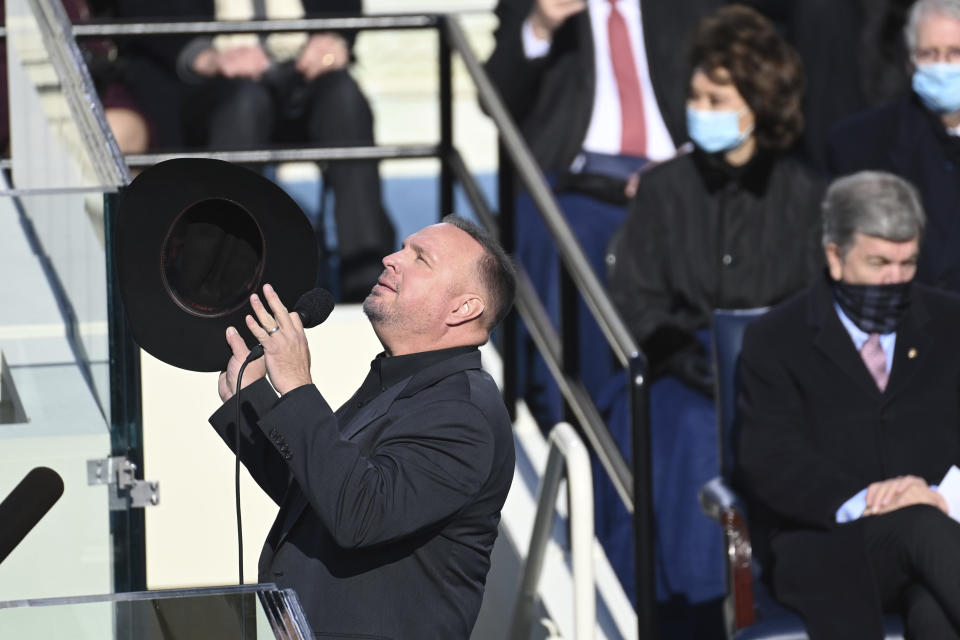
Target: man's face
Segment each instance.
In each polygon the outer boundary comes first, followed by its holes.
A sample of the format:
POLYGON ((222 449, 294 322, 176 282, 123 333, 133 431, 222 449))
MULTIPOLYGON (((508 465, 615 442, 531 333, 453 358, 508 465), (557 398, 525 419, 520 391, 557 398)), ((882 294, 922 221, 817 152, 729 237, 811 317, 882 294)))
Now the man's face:
POLYGON ((424 228, 408 237, 400 250, 383 258, 385 269, 363 304, 363 308, 378 335, 388 348, 395 346, 387 343, 411 337, 427 338, 446 327, 449 316, 457 307, 457 299, 466 292, 469 285, 476 283, 475 265, 482 252, 480 244, 465 232, 450 224, 442 223, 424 228))
POLYGON ((841 256, 838 246, 832 243, 826 247, 826 256, 830 273, 834 280, 841 280, 849 284, 877 285, 884 284, 898 284, 912 280, 915 274, 918 256, 918 238, 902 242, 895 242, 855 232, 854 242, 845 256, 841 256))
POLYGON ((914 63, 919 66, 936 63, 960 63, 960 22, 950 17, 934 13, 923 17, 916 26, 916 47, 912 54, 914 63))

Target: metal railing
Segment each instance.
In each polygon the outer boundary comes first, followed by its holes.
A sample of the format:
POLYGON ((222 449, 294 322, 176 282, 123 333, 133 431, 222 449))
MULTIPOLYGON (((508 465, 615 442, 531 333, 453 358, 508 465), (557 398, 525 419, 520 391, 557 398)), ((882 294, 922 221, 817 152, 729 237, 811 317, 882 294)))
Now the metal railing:
POLYGON ((537 592, 547 546, 551 538, 556 503, 561 480, 566 478, 568 496, 571 564, 573 570, 574 640, 593 640, 596 614, 592 549, 594 530, 592 474, 588 452, 570 423, 560 422, 549 433, 549 450, 547 462, 538 493, 536 514, 509 635, 510 640, 525 640, 529 638, 537 603, 537 592))
MULTIPOLYGON (((639 638, 656 637, 654 608, 653 516, 649 422, 647 359, 636 343, 593 270, 558 205, 542 172, 495 88, 471 49, 457 22, 446 18, 442 29, 460 56, 477 89, 479 99, 494 122, 500 136, 499 207, 500 236, 506 248, 513 249, 514 172, 528 192, 554 239, 561 262, 561 280, 569 280, 583 298, 629 378, 633 473, 622 455, 578 375, 575 362, 564 354, 577 354, 577 323, 568 316, 561 321, 561 337, 557 334, 536 292, 524 276, 518 284, 517 308, 580 427, 627 509, 633 514, 635 534, 635 569, 639 638)), ((506 337, 505 370, 510 371, 514 356, 510 349, 514 333, 508 329, 506 337)), ((462 182, 468 177, 458 173, 457 178, 462 182)), ((571 292, 567 290, 561 293, 569 299, 571 292)))
MULTIPOLYGON (((131 166, 146 166, 169 158, 196 155, 238 162, 277 162, 293 160, 329 161, 435 157, 441 160, 440 191, 440 214, 453 211, 455 182, 459 183, 476 215, 487 228, 497 233, 509 252, 513 247, 513 182, 516 175, 540 212, 556 243, 563 276, 583 298, 629 378, 633 470, 628 465, 578 375, 574 362, 564 355, 576 353, 576 323, 563 321, 559 337, 533 286, 522 272, 519 280, 516 307, 588 442, 627 508, 634 516, 637 598, 636 607, 640 638, 655 635, 652 495, 651 490, 647 360, 616 311, 559 208, 548 185, 518 129, 454 17, 445 15, 387 15, 342 18, 221 22, 199 21, 135 23, 90 23, 73 26, 73 37, 204 35, 244 32, 261 33, 328 30, 349 31, 399 29, 436 29, 439 39, 439 143, 435 145, 402 145, 335 148, 308 148, 175 154, 144 154, 127 157, 131 166), (453 142, 452 55, 459 55, 500 137, 499 198, 497 214, 491 207, 453 142)), ((512 412, 515 399, 513 393, 515 318, 510 318, 504 328, 505 393, 512 412)))

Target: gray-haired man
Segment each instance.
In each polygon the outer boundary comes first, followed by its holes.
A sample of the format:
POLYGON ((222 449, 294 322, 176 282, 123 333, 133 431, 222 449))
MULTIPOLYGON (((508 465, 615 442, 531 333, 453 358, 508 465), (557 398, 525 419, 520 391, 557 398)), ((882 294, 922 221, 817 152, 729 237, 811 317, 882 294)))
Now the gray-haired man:
POLYGON ((778 598, 804 616, 812 638, 883 638, 881 611, 905 613, 909 638, 960 638, 960 525, 950 518, 947 499, 935 487, 960 457, 960 298, 913 283, 925 218, 915 189, 904 180, 887 173, 863 172, 834 181, 824 201, 824 246, 829 272, 804 293, 773 310, 746 330, 742 351, 743 394, 741 403, 743 421, 740 461, 743 485, 775 522, 770 539, 773 587, 778 598))
POLYGON ((917 281, 960 292, 960 227, 960 71, 960 0, 917 0, 910 9, 904 33, 912 75, 912 91, 901 98, 872 110, 854 115, 838 124, 831 133, 829 144, 829 171, 836 176, 867 169, 890 171, 918 186, 929 221, 930 232, 922 239, 923 256, 918 266, 917 281))

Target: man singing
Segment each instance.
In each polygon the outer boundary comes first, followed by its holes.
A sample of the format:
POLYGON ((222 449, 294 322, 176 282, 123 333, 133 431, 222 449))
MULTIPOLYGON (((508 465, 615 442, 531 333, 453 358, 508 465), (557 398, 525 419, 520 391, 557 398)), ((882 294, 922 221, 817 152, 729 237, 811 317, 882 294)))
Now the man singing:
MULTIPOLYGON (((243 377, 240 457, 256 481, 280 507, 259 559, 259 580, 295 588, 314 632, 323 638, 468 638, 477 617, 501 510, 513 476, 514 454, 510 420, 495 383, 482 369, 478 348, 511 307, 516 285, 511 261, 492 237, 475 225, 450 215, 442 223, 427 227, 408 237, 401 250, 383 258, 384 271, 362 306, 385 350, 373 360, 366 378, 348 402, 334 412, 310 379, 310 352, 299 315, 287 311, 270 285, 264 285, 265 303, 254 293, 246 325, 263 346, 265 357, 249 365, 243 377)), ((223 404, 210 421, 227 443, 233 447, 236 377, 249 351, 233 326, 226 333, 233 355, 218 384, 223 404)))

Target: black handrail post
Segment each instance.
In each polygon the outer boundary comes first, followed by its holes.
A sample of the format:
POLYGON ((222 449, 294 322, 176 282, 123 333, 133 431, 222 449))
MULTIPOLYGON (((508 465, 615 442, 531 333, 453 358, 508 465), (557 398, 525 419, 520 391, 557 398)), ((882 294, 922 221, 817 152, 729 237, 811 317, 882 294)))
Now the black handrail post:
POLYGON ((655 614, 656 598, 654 572, 654 517, 653 513, 651 450, 649 404, 649 384, 646 359, 640 354, 632 354, 629 363, 629 385, 632 444, 632 458, 634 509, 636 608, 639 638, 658 638, 655 614))
MULTIPOLYGON (((514 256, 516 248, 515 235, 515 208, 516 198, 514 168, 508 152, 503 143, 502 139, 498 137, 498 168, 497 187, 499 232, 501 244, 508 255, 514 256)), ((502 338, 501 350, 503 365, 503 397, 512 421, 516 419, 518 392, 517 367, 518 358, 519 326, 520 318, 515 308, 510 313, 503 323, 501 332, 502 338)))
POLYGON ((452 49, 448 40, 446 27, 447 19, 445 16, 440 19, 438 31, 439 71, 440 147, 441 172, 440 179, 440 218, 454 212, 454 175, 449 162, 449 158, 453 145, 452 49))

